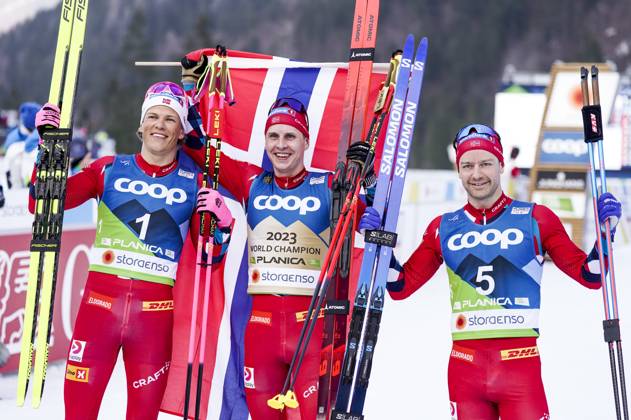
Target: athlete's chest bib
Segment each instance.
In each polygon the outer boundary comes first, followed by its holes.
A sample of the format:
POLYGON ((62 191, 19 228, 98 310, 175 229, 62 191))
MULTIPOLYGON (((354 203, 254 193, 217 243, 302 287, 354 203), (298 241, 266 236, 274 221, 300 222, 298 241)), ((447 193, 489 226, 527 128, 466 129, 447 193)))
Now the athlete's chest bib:
POLYGON ((106 169, 103 195, 98 206, 97 234, 90 258, 90 270, 172 285, 174 281, 184 240, 186 236, 197 193, 197 170, 194 164, 186 154, 179 153, 178 166, 174 171, 164 177, 154 178, 147 175, 138 167, 133 156, 118 156, 110 167, 106 169))
POLYGON ((441 247, 449 278, 452 310, 452 336, 454 340, 507 337, 538 336, 538 325, 540 301, 540 287, 542 266, 535 253, 533 234, 532 203, 514 201, 495 221, 486 225, 479 225, 469 220, 462 209, 443 215, 439 231, 441 247))
POLYGON ((322 263, 328 248, 329 237, 330 193, 327 182, 327 176, 323 174, 308 174, 302 184, 293 189, 285 190, 277 186, 271 173, 264 172, 255 179, 250 189, 247 209, 248 231, 248 250, 249 272, 248 294, 276 294, 311 295, 318 279, 322 263))

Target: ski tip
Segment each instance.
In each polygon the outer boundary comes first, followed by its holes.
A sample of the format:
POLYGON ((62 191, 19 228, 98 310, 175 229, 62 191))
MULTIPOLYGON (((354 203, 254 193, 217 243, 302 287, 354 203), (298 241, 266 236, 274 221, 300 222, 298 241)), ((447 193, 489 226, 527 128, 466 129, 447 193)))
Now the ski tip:
POLYGON ((413 43, 414 41, 414 35, 411 33, 407 35, 406 39, 406 43, 411 42, 413 43))

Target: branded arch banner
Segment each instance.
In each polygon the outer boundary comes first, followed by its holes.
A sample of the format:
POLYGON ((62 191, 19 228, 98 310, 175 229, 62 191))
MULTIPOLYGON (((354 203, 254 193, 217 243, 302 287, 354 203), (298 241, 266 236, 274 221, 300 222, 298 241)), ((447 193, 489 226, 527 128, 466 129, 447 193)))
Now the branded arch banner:
MULTIPOLYGON (((231 51, 227 53, 236 103, 226 109, 226 127, 221 150, 234 159, 269 168, 269 161, 264 152, 264 127, 270 105, 279 97, 295 97, 302 101, 308 109, 310 132, 310 145, 304 158, 308 170, 331 171, 336 164, 339 130, 347 71, 346 63, 301 63, 284 58, 231 51)), ((233 199, 225 189, 221 188, 235 219, 231 241, 225 258, 220 267, 214 268, 209 309, 209 326, 203 378, 202 418, 239 420, 248 418, 243 383, 243 337, 250 310, 250 302, 247 292, 246 218, 241 204, 233 199)), ((162 406, 164 412, 183 413, 192 292, 195 266, 195 250, 187 239, 179 267, 175 290, 175 309, 176 323, 172 361, 167 388, 162 406)), ((368 110, 372 108, 381 82, 385 77, 386 65, 376 65, 372 77, 368 110)), ((369 110, 366 121, 372 117, 369 110)))

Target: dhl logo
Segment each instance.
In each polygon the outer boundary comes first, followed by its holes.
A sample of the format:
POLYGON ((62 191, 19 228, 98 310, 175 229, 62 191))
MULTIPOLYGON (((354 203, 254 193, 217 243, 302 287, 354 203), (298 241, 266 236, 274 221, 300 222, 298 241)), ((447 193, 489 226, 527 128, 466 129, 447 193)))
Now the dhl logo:
POLYGON ((538 348, 535 346, 531 347, 521 348, 501 350, 500 354, 502 360, 508 360, 526 358, 534 357, 539 355, 538 348))
MULTIPOLYGON (((296 322, 303 322, 306 320, 307 312, 309 311, 303 311, 301 312, 296 312, 296 322)), ((324 316, 324 308, 322 308, 319 313, 318 318, 323 318, 324 316)))
POLYGON ((65 377, 66 379, 74 381, 87 383, 89 378, 89 368, 85 368, 69 364, 68 363, 65 377))
POLYGON ((173 300, 167 300, 163 301, 142 301, 142 311, 158 311, 173 310, 174 308, 173 300))

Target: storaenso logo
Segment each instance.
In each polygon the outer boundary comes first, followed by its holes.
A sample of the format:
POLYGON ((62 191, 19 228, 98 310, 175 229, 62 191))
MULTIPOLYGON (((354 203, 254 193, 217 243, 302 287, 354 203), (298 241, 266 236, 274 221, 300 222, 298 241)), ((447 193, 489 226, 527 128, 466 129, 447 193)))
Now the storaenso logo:
POLYGON ((167 187, 161 184, 148 184, 141 180, 132 181, 127 178, 120 178, 115 181, 114 186, 115 189, 121 192, 129 192, 135 195, 148 195, 157 199, 166 199, 166 204, 171 205, 174 203, 182 203, 186 201, 187 196, 184 190, 177 188, 168 189, 167 187))
POLYGON ((514 228, 510 228, 500 232, 498 229, 488 229, 482 232, 472 231, 462 234, 457 234, 450 237, 447 244, 449 249, 453 251, 457 251, 466 248, 472 248, 481 244, 489 246, 499 244, 501 249, 506 249, 510 246, 520 244, 523 240, 524 236, 522 231, 514 228))
POLYGON ((281 197, 277 195, 268 196, 262 195, 255 198, 253 204, 256 209, 261 210, 271 210, 273 211, 281 209, 281 208, 288 211, 292 211, 299 210, 299 215, 304 215, 308 212, 316 211, 320 208, 321 204, 319 199, 315 197, 305 197, 304 199, 294 196, 281 197))
POLYGON ((542 151, 547 154, 568 154, 576 157, 581 156, 587 153, 587 144, 583 140, 567 138, 556 138, 552 137, 550 138, 545 138, 542 142, 542 151))

